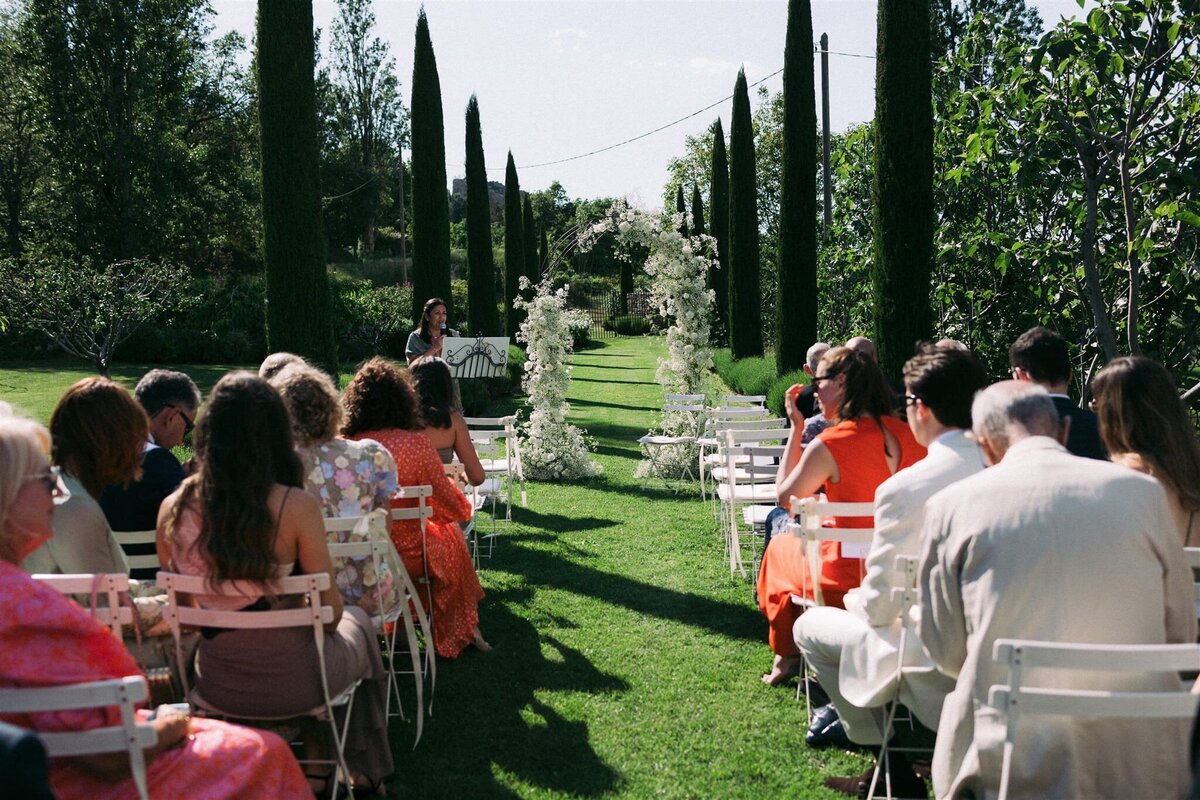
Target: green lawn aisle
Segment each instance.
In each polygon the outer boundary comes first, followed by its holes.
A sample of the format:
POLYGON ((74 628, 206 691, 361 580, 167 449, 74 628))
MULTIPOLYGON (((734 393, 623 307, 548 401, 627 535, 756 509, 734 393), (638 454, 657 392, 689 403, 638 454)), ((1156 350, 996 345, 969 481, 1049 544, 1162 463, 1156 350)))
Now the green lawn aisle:
POLYGON ((496 651, 486 655, 468 651, 458 661, 439 663, 433 713, 417 751, 411 751, 411 727, 393 733, 398 771, 394 789, 409 796, 522 797, 834 797, 820 785, 824 775, 862 771, 867 761, 847 754, 808 751, 803 744, 803 708, 788 690, 770 690, 757 680, 770 661, 764 621, 752 603, 749 581, 730 578, 723 564, 723 543, 707 507, 696 494, 641 489, 631 474, 640 457, 636 441, 654 422, 663 398, 653 378, 662 338, 621 338, 575 354, 570 419, 594 437, 605 475, 585 485, 535 483, 529 486, 529 509, 518 509, 480 575, 488 595, 481 608, 481 627, 496 651))

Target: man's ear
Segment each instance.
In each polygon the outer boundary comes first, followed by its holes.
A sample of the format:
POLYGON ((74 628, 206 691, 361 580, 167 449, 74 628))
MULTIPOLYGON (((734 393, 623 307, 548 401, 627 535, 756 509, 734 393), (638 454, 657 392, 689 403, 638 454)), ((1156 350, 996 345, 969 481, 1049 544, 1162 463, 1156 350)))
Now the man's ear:
POLYGON ((1066 447, 1072 422, 1072 418, 1069 416, 1063 416, 1060 420, 1059 432, 1057 438, 1060 444, 1066 447))
POLYGON ((977 436, 976 439, 984 454, 986 460, 989 466, 993 466, 1000 462, 1003 456, 994 445, 990 438, 977 436))
POLYGON ((1011 369, 1014 380, 1030 382, 1032 379, 1028 372, 1020 366, 1015 366, 1011 369))

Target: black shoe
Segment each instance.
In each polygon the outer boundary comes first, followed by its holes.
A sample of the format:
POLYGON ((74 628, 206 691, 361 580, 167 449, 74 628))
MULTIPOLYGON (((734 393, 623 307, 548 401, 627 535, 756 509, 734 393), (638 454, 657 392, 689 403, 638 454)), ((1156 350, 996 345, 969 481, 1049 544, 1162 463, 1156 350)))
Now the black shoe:
POLYGON ((829 704, 820 708, 816 713, 805 738, 806 744, 813 748, 835 747, 850 748, 856 747, 849 739, 833 705, 829 704))

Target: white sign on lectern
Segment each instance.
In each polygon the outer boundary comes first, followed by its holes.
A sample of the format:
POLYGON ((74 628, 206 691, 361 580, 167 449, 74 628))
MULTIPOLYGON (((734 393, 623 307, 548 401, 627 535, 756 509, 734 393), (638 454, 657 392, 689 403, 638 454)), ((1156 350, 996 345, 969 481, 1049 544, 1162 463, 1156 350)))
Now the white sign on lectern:
POLYGON ((442 354, 455 378, 474 378, 501 377, 506 374, 509 342, 507 337, 481 337, 472 338, 464 337, 447 337, 443 343, 442 354))

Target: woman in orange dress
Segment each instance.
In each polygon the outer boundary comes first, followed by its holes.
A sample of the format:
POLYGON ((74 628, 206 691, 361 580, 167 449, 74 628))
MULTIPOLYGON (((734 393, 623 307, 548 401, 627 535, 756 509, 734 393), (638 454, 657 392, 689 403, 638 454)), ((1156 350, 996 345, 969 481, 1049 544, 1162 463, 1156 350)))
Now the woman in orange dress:
MULTIPOLYGON (((46 455, 50 438, 43 427, 27 420, 0 417, 0 687, 47 687, 136 675, 140 671, 120 639, 69 599, 29 577, 15 564, 51 537, 55 500, 65 495, 57 472, 51 470, 46 455)), ((146 751, 148 792, 151 797, 234 797, 311 798, 311 791, 287 744, 275 734, 165 711, 151 721, 158 741, 146 751)), ((101 800, 138 797, 125 753, 53 759, 49 779, 58 798, 101 800)), ((116 708, 3 715, 5 721, 41 732, 79 731, 121 724, 116 708)))
MULTIPOLYGON (((873 502, 876 487, 895 472, 925 457, 926 450, 914 438, 907 424, 893 413, 893 396, 878 365, 869 356, 845 347, 831 348, 820 361, 813 380, 824 414, 833 424, 802 450, 799 433, 804 429, 804 418, 794 402, 802 386, 792 386, 787 395, 787 409, 794 431, 782 456, 776 482, 779 505, 789 509, 792 499, 813 496, 823 487, 829 502, 873 502)), ((773 686, 786 680, 799 665, 799 654, 791 632, 798 612, 789 600, 792 594, 814 595, 807 587, 808 568, 804 540, 794 536, 773 536, 764 554, 757 585, 760 608, 770 623, 769 641, 775 656, 772 670, 762 679, 773 686)), ((860 584, 863 574, 863 558, 843 558, 839 542, 821 542, 820 586, 826 605, 842 607, 845 593, 860 584)), ((871 528, 872 517, 832 519, 832 527, 871 528)))
MULTIPOLYGON (((394 362, 378 357, 365 362, 346 388, 342 397, 346 413, 341 432, 348 439, 372 439, 383 445, 392 455, 397 465, 399 486, 430 485, 434 489, 430 502, 433 512, 423 541, 418 520, 392 521, 391 537, 411 576, 427 576, 431 597, 435 651, 444 658, 456 658, 469 644, 484 652, 491 649, 478 628, 478 603, 484 596, 459 523, 471 518, 472 504, 446 475, 441 459, 429 440, 420 431, 422 426, 417 397, 404 373, 394 362)), ((393 500, 392 508, 412 507, 416 501, 393 500)))

